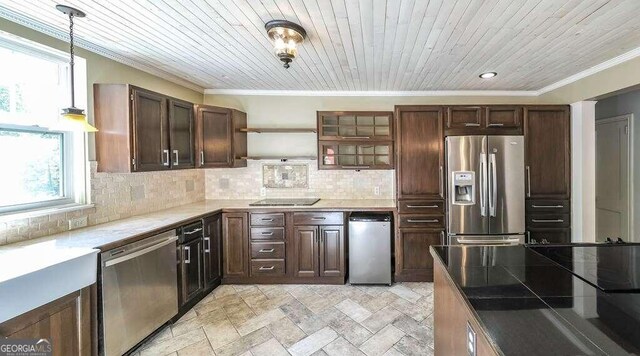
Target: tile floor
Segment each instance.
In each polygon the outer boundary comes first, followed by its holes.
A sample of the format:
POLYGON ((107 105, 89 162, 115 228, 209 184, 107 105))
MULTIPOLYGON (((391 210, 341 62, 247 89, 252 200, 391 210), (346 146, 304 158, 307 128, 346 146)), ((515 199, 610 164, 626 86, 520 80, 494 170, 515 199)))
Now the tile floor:
POLYGON ((318 355, 433 355, 433 283, 399 283, 392 286, 338 286, 316 285, 224 285, 217 288, 173 325, 167 327, 138 350, 135 356, 158 355, 240 355, 245 356, 318 355))

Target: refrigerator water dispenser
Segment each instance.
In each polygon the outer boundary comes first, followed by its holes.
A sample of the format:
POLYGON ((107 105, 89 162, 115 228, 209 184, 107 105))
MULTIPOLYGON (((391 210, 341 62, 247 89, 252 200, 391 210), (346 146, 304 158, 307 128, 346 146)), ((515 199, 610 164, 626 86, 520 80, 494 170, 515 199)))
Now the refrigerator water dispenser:
POLYGON ((453 193, 454 197, 453 202, 454 205, 471 205, 475 204, 475 172, 471 171, 453 171, 453 193))

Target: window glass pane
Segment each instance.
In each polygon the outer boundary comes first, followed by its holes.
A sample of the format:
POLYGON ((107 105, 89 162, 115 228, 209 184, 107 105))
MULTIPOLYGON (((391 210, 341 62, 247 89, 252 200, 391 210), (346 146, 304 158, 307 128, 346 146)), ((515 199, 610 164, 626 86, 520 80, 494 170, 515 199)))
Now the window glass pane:
POLYGON ((375 125, 389 125, 389 117, 387 116, 376 116, 375 119, 375 125))
POLYGON ((68 98, 66 65, 61 62, 46 59, 7 48, 0 47, 0 104, 0 123, 6 123, 18 125, 37 125, 45 127, 50 127, 56 124, 62 107, 69 105, 68 98))
POLYGON ((374 117, 370 116, 361 116, 357 117, 357 125, 374 125, 374 117))
POLYGON ((63 137, 62 133, 42 132, 29 132, 0 129, 0 152, 11 153, 3 155, 3 171, 12 173, 0 175, 0 207, 5 206, 51 200, 63 197, 63 162, 62 158, 63 144, 63 137))

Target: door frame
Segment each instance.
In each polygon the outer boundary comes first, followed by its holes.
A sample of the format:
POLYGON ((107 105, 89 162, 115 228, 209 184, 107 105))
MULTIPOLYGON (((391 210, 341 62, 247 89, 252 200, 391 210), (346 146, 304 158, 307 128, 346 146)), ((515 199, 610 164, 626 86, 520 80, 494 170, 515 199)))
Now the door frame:
MULTIPOLYGON (((634 182, 634 124, 634 114, 632 113, 627 114, 595 120, 595 131, 597 131, 597 126, 600 124, 605 124, 615 122, 626 122, 627 126, 628 149, 628 153, 627 157, 628 161, 627 187, 628 197, 627 207, 628 215, 628 224, 627 228, 629 240, 634 239, 634 231, 634 188, 633 190, 634 182)), ((597 218, 596 220, 596 232, 597 230, 597 218)), ((596 141, 596 152, 597 150, 597 139, 596 141)), ((596 160, 596 171, 598 169, 596 160)), ((631 243, 636 241, 627 241, 631 243)))

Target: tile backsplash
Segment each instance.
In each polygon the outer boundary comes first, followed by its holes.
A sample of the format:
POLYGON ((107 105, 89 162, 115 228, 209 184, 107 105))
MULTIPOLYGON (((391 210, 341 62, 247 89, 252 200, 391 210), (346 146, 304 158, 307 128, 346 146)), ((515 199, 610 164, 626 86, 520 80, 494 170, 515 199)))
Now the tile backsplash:
POLYGON ((394 199, 394 170, 364 170, 357 172, 349 170, 318 170, 315 162, 294 161, 281 164, 278 160, 270 161, 261 161, 248 161, 247 167, 228 169, 207 169, 205 173, 206 199, 258 199, 262 197, 274 198, 299 197, 315 197, 327 199, 394 199), (262 172, 264 164, 269 165, 279 164, 288 165, 308 164, 308 188, 264 188, 265 196, 260 195, 263 184, 262 172), (376 186, 380 194, 376 195, 376 186))
POLYGON ((203 200, 205 191, 204 184, 204 171, 195 169, 160 172, 147 172, 122 174, 118 173, 97 173, 97 162, 90 162, 91 199, 94 207, 68 212, 57 212, 36 217, 20 218, 13 220, 0 220, 0 245, 62 232, 68 230, 70 219, 86 217, 89 226, 134 216, 203 200))

